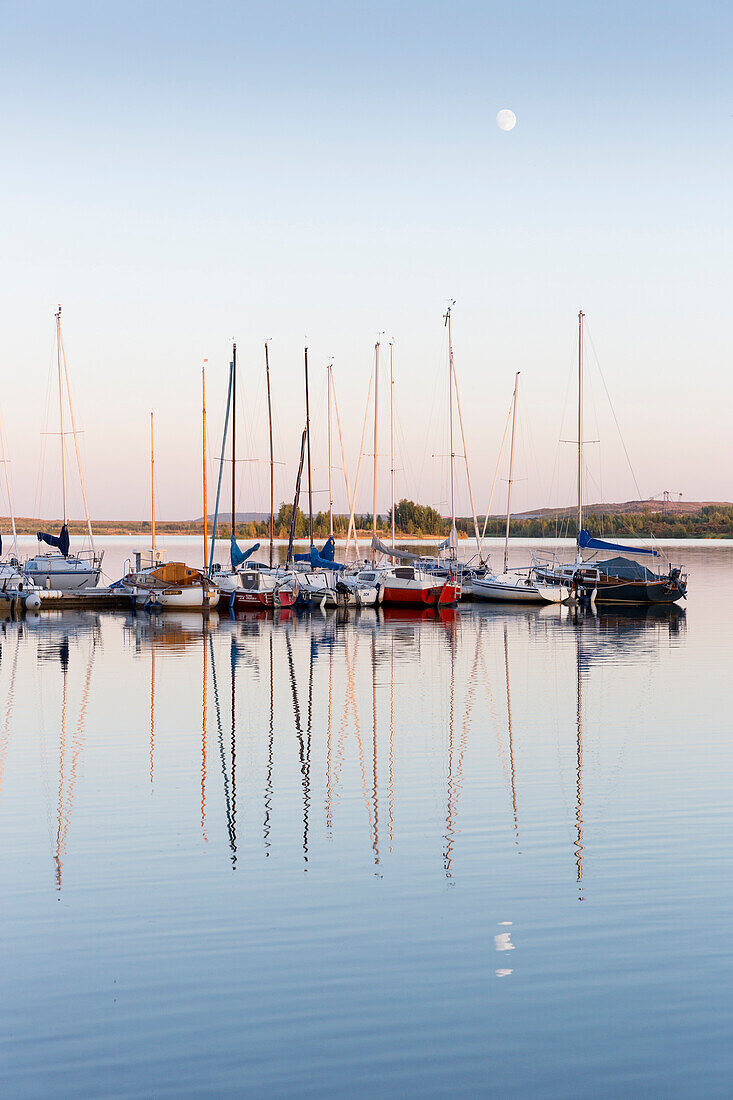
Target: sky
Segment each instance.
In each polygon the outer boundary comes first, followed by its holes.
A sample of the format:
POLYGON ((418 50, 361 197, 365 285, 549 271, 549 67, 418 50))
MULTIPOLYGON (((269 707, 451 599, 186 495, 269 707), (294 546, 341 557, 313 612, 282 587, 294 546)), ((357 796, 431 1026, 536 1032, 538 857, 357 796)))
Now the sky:
MULTIPOLYGON (((216 477, 231 341, 238 343, 239 510, 262 511, 269 507, 263 344, 269 339, 276 429, 276 501, 291 500, 304 415, 303 347, 309 345, 316 507, 328 508, 326 365, 331 359, 350 482, 353 490, 375 343, 381 340, 378 510, 389 508, 389 341, 393 339, 397 493, 447 511, 448 358, 443 313, 453 299, 454 352, 476 510, 485 511, 517 370, 521 372, 514 497, 517 510, 569 504, 575 499, 573 426, 578 309, 587 314, 587 433, 588 499, 623 500, 670 491, 687 499, 731 499, 731 338, 729 330, 733 111, 729 57, 733 10, 724 3, 361 3, 3 3, 0 134, 0 360, 4 385, 0 396, 17 514, 57 518, 61 511, 56 407, 54 313, 59 302, 92 516, 137 519, 149 514, 149 416, 155 414, 158 516, 174 520, 201 516, 201 368, 207 362, 210 480, 216 477), (514 131, 499 131, 495 113, 506 106, 518 115, 514 131)), ((358 511, 371 510, 373 436, 369 422, 357 497, 358 511)), ((458 514, 471 511, 461 458, 456 475, 458 514)), ((492 512, 505 507, 507 454, 503 456, 492 512)), ((334 470, 335 508, 348 511, 341 468, 334 470)), ((71 515, 83 514, 76 479, 70 478, 71 515)), ((333 465, 343 466, 334 428, 333 465)))

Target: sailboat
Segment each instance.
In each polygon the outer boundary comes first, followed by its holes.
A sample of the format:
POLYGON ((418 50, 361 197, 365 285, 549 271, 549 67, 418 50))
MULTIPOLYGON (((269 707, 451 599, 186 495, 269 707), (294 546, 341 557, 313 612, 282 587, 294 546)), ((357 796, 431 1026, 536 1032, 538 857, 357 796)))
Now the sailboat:
POLYGON ((59 535, 38 531, 37 540, 54 548, 52 552, 40 553, 26 562, 24 569, 32 583, 48 589, 63 590, 77 590, 97 586, 100 577, 103 552, 96 553, 87 500, 79 447, 61 327, 61 304, 55 316, 56 330, 62 476, 63 504, 63 522, 59 535), (65 415, 66 402, 69 409, 78 470, 91 549, 71 554, 68 522, 65 415))
POLYGON ((270 567, 257 563, 247 564, 252 554, 259 550, 259 542, 243 552, 236 541, 236 438, 237 416, 236 398, 237 374, 237 350, 235 342, 232 351, 227 404, 214 526, 212 536, 209 575, 214 576, 221 595, 221 603, 234 609, 269 609, 292 606, 296 599, 288 577, 282 578, 272 569, 273 546, 274 468, 268 344, 265 342, 265 355, 270 433, 270 567), (231 514, 230 569, 223 571, 213 560, 224 457, 231 408, 232 422, 231 483, 231 514))
POLYGON ((488 565, 483 559, 468 458, 468 453, 455 365, 452 337, 452 311, 455 301, 450 301, 443 318, 448 335, 448 360, 449 382, 448 403, 449 425, 449 486, 451 527, 447 538, 439 544, 437 557, 424 557, 419 560, 420 568, 429 573, 435 573, 463 586, 462 595, 469 595, 472 579, 486 575, 488 565), (458 559, 458 535, 456 523, 455 480, 454 404, 457 411, 466 470, 467 484, 471 506, 477 552, 474 564, 466 563, 458 559))
POLYGON ((561 584, 544 584, 538 581, 533 568, 508 571, 508 555, 514 463, 517 406, 520 372, 516 372, 512 408, 512 423, 510 463, 507 499, 506 524, 503 567, 503 573, 498 575, 488 573, 483 576, 475 576, 471 583, 471 594, 480 599, 528 603, 560 603, 568 597, 568 588, 561 584))
POLYGON ((669 564, 666 571, 652 569, 625 556, 629 555, 660 558, 659 551, 650 547, 635 547, 619 544, 595 537, 583 526, 583 365, 584 338, 583 327, 584 315, 581 310, 578 315, 578 361, 577 518, 577 550, 575 563, 563 564, 552 561, 543 564, 537 554, 535 560, 535 575, 542 585, 565 585, 580 597, 599 603, 644 604, 669 604, 687 596, 687 576, 682 567, 669 564), (583 551, 616 551, 616 556, 599 560, 584 558, 583 551))
MULTIPOLYGON (((378 338, 375 347, 374 392, 374 442, 373 465, 372 534, 371 544, 373 559, 368 574, 370 583, 381 578, 379 599, 385 606, 394 605, 428 608, 451 605, 461 598, 461 585, 450 567, 435 558, 423 560, 413 553, 394 546, 394 445, 393 372, 392 345, 390 345, 391 433, 390 445, 392 506, 392 546, 387 546, 377 537, 377 475, 379 407, 379 368, 380 342, 378 338), (377 564, 376 555, 391 560, 393 564, 377 564)), ((352 519, 355 505, 355 499, 352 503, 352 519)))
POLYGON ((151 410, 150 419, 151 470, 151 550, 145 553, 136 552, 134 569, 126 574, 115 586, 130 592, 136 605, 150 611, 165 609, 200 610, 206 611, 216 608, 219 601, 219 589, 209 578, 206 572, 189 566, 181 562, 167 562, 163 560, 164 553, 156 548, 155 508, 154 420, 151 410))

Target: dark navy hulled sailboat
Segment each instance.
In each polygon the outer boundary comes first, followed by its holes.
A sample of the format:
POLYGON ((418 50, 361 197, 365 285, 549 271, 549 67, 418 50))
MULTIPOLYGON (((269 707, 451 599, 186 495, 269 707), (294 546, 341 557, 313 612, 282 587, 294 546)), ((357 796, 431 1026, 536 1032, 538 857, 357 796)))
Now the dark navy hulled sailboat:
POLYGON ((535 574, 540 583, 565 585, 577 596, 586 596, 600 603, 635 604, 671 604, 687 596, 687 576, 682 567, 669 564, 665 571, 652 569, 623 555, 628 554, 658 559, 660 555, 658 550, 648 547, 635 547, 613 543, 595 537, 583 527, 583 489, 582 466, 583 429, 583 315, 582 310, 579 314, 578 373, 578 448, 577 471, 578 499, 578 529, 576 562, 567 564, 541 562, 540 555, 535 555, 535 574), (595 559, 597 551, 615 551, 613 558, 595 559))

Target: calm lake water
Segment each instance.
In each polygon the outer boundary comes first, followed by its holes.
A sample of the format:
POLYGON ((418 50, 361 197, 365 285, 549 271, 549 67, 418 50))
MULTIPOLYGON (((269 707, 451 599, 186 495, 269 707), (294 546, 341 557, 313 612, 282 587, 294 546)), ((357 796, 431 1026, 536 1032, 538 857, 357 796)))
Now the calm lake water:
MULTIPOLYGON (((3 1096, 413 1095, 728 1096, 733 1075, 733 852, 731 659, 733 544, 688 544, 672 554, 691 570, 690 599, 685 607, 625 613, 464 605, 442 615, 376 614, 229 617, 55 614, 0 624, 0 904, 4 944, 0 1005, 0 1090, 3 1096)), ((132 548, 117 540, 108 552, 119 566, 132 548)))

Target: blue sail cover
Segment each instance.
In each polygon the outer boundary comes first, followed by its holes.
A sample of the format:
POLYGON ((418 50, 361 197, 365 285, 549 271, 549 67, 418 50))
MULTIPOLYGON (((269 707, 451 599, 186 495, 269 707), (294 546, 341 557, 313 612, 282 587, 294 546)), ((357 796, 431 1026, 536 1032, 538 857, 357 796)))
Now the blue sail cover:
POLYGON ((654 556, 658 556, 658 551, 650 548, 633 547, 621 545, 605 541, 592 537, 588 531, 584 529, 580 531, 578 538, 578 546, 582 549, 593 549, 619 551, 636 554, 654 556))
POLYGON ((336 563, 333 558, 323 557, 315 547, 311 547, 310 553, 306 560, 309 560, 313 568, 326 569, 340 571, 344 569, 343 563, 336 563))
POLYGON ((334 564, 335 554, 335 541, 333 537, 329 537, 319 553, 313 546, 308 553, 294 556, 295 561, 311 562, 321 568, 341 568, 334 564), (315 554, 318 560, 314 563, 313 555, 315 554))
POLYGON ((61 554, 66 558, 69 552, 70 542, 68 527, 63 525, 59 535, 55 536, 48 533, 37 531, 37 539, 47 544, 60 550, 61 554))
POLYGON ((320 556, 323 560, 327 560, 333 562, 335 559, 335 539, 331 535, 320 551, 320 556))
POLYGON ((238 545, 235 537, 231 536, 230 553, 232 569, 235 569, 242 564, 255 552, 259 549, 260 544, 256 543, 246 551, 242 551, 238 545))

